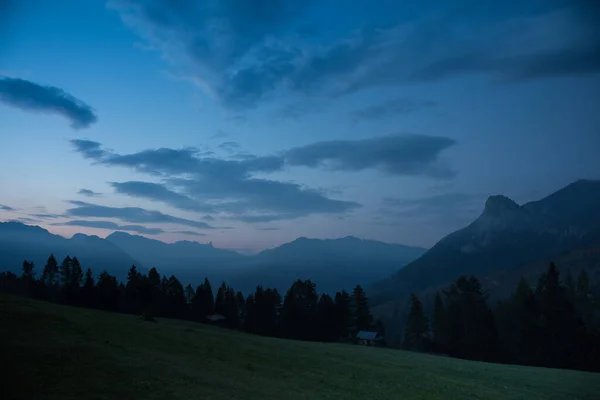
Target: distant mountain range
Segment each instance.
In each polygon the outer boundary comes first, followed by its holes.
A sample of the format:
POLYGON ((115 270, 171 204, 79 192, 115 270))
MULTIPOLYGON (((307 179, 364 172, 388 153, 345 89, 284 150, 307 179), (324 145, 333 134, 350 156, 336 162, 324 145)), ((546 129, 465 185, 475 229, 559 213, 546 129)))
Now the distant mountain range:
POLYGON ((26 225, 16 222, 5 222, 0 224, 0 271, 9 270, 19 274, 23 260, 34 261, 38 275, 41 273, 49 255, 53 253, 59 264, 67 255, 76 256, 85 268, 92 268, 98 275, 102 270, 106 270, 120 279, 124 279, 127 275, 128 268, 135 264, 143 269, 143 264, 112 243, 96 236, 90 236, 82 234, 76 234, 70 239, 55 235, 40 227, 26 225))
POLYGON ((389 315, 395 310, 402 309, 411 293, 417 293, 430 300, 436 289, 447 287, 454 279, 463 274, 472 274, 478 277, 493 298, 509 294, 521 276, 530 278, 532 285, 551 260, 564 270, 569 267, 575 275, 581 267, 586 267, 593 279, 600 280, 600 181, 580 180, 540 200, 527 203, 521 206, 505 196, 491 196, 487 200, 482 214, 468 226, 446 236, 420 257, 403 268, 389 278, 371 287, 371 303, 376 306, 375 312, 381 315, 389 315))
POLYGON ((317 284, 318 291, 330 293, 343 289, 350 290, 357 284, 366 285, 374 281, 373 277, 378 276, 383 277, 388 276, 410 262, 425 253, 426 249, 357 238, 350 236, 342 238, 321 240, 302 237, 273 249, 265 250, 254 256, 248 258, 249 268, 232 280, 233 287, 237 287, 262 285, 266 287, 275 287, 281 290, 290 286, 290 279, 310 279, 317 284))
POLYGON ((122 280, 133 263, 143 271, 155 266, 164 275, 174 274, 184 283, 198 284, 206 276, 216 285, 225 280, 238 290, 247 292, 259 285, 286 290, 295 279, 313 279, 319 291, 332 293, 341 289, 350 290, 356 283, 365 286, 375 313, 388 316, 394 308, 402 308, 411 292, 423 295, 425 303, 437 289, 445 287, 463 273, 478 276, 492 296, 503 296, 510 292, 521 276, 536 278, 551 260, 564 270, 568 266, 575 273, 584 265, 594 280, 600 281, 600 181, 580 180, 540 200, 520 205, 505 196, 498 195, 489 197, 481 215, 469 225, 445 237, 429 250, 350 237, 326 240, 302 238, 254 255, 243 255, 233 251, 215 248, 211 244, 183 241, 170 244, 117 231, 105 239, 79 234, 69 239, 54 235, 39 227, 13 222, 0 223, 0 269, 18 272, 24 259, 34 260, 39 274, 52 251, 60 262, 66 255, 77 256, 85 267, 91 267, 97 274, 104 268, 122 280))
POLYGON ((0 223, 0 270, 10 270, 18 274, 23 259, 33 260, 40 274, 50 253, 54 253, 59 263, 66 255, 77 256, 84 268, 91 267, 96 275, 105 269, 122 280, 126 279, 128 269, 134 264, 143 272, 155 266, 161 274, 177 276, 183 284, 199 284, 207 276, 215 287, 225 280, 236 289, 247 293, 260 285, 267 287, 275 287, 281 291, 286 291, 296 279, 311 279, 317 283, 317 290, 324 292, 333 292, 343 289, 350 290, 357 284, 364 285, 384 278, 424 253, 425 249, 350 237, 324 240, 303 238, 254 255, 243 255, 233 251, 216 248, 209 244, 186 241, 168 243, 122 232, 115 232, 104 239, 77 233, 70 240, 51 233, 44 229, 15 222, 0 223))

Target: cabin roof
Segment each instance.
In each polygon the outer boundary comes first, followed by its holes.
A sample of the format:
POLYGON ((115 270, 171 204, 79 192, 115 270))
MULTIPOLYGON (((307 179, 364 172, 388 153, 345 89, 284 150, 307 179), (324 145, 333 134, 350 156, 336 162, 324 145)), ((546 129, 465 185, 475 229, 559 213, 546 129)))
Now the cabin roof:
POLYGON ((213 322, 221 321, 226 319, 227 318, 222 315, 218 314, 215 314, 205 317, 209 320, 213 322))
POLYGON ((359 331, 356 336, 358 339, 363 340, 374 340, 377 338, 378 334, 378 332, 366 331, 359 331))

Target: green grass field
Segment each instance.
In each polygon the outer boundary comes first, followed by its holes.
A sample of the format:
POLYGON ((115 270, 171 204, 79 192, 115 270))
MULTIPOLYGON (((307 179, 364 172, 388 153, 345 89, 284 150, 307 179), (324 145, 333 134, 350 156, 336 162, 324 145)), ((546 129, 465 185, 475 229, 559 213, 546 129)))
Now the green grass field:
POLYGON ((187 322, 160 319, 157 323, 142 321, 139 317, 72 308, 0 294, 0 339, 3 368, 1 390, 7 394, 4 399, 301 399, 600 399, 600 374, 473 362, 386 349, 339 344, 309 343, 258 337, 187 322))

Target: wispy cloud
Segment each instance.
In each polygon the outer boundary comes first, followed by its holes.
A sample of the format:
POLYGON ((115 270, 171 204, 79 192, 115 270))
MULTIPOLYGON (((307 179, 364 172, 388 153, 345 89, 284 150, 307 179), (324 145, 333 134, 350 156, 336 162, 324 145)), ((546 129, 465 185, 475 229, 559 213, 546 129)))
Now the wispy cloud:
POLYGON ((215 207, 208 204, 204 204, 189 197, 183 194, 178 193, 168 189, 165 185, 151 182, 131 181, 126 182, 114 182, 110 183, 117 193, 139 198, 143 198, 164 203, 179 209, 188 211, 205 212, 215 212, 215 207))
POLYGON ((253 107, 258 103, 275 98, 278 93, 339 95, 384 85, 389 86, 469 74, 482 74, 499 81, 520 81, 562 76, 581 76, 600 72, 600 38, 596 26, 599 15, 597 2, 588 0, 537 2, 535 8, 528 2, 511 3, 511 7, 483 2, 468 2, 468 7, 441 0, 433 0, 425 3, 389 2, 383 7, 363 1, 344 4, 345 14, 353 18, 352 24, 331 24, 332 14, 311 12, 312 7, 321 3, 312 1, 272 1, 262 7, 252 7, 244 0, 211 3, 210 7, 190 2, 114 0, 110 4, 120 12, 124 22, 181 69, 224 104, 232 108, 253 107), (318 29, 304 29, 328 23, 327 36, 320 38, 318 29), (397 24, 390 24, 390 15, 414 15, 410 21, 399 17, 397 24), (366 7, 370 7, 370 13, 361 12, 366 7), (316 46, 315 37, 322 39, 316 46))
POLYGON ((76 207, 66 210, 66 216, 75 217, 112 218, 127 222, 140 224, 147 223, 157 223, 155 224, 167 223, 193 227, 200 229, 218 229, 204 222, 191 220, 177 217, 157 211, 148 210, 137 207, 113 207, 105 206, 79 201, 68 201, 68 203, 76 207))
POLYGON ((102 196, 102 193, 95 192, 91 190, 82 188, 76 193, 78 194, 89 197, 97 197, 102 196))
POLYGON ((30 216, 35 217, 41 219, 54 219, 63 217, 64 216, 60 214, 46 213, 36 213, 32 214, 29 214, 30 216))
POLYGON ((231 135, 227 132, 221 129, 218 129, 216 133, 208 138, 212 140, 215 139, 222 139, 230 136, 231 135))
POLYGON ((72 220, 70 221, 50 224, 57 226, 75 226, 93 228, 117 231, 124 231, 140 233, 141 234, 156 235, 164 232, 164 230, 157 228, 151 228, 139 225, 120 225, 111 221, 95 220, 72 220))
POLYGON ((408 135, 393 135, 352 141, 348 140, 324 141, 301 147, 291 149, 285 153, 286 162, 290 165, 294 165, 310 167, 325 167, 337 170, 358 171, 371 168, 381 170, 394 175, 422 175, 440 178, 447 178, 453 176, 453 172, 438 161, 440 153, 456 144, 455 140, 445 137, 406 134, 408 135))
POLYGON ((121 154, 104 149, 100 143, 86 140, 71 140, 74 149, 96 164, 125 167, 160 178, 161 182, 134 181, 110 183, 117 193, 164 203, 182 210, 213 214, 219 214, 222 218, 254 223, 292 219, 314 214, 344 214, 360 207, 358 203, 330 198, 329 193, 304 187, 299 184, 255 177, 254 174, 281 171, 285 165, 352 171, 379 169, 389 174, 401 176, 427 176, 435 178, 449 178, 454 173, 439 160, 440 153, 454 145, 455 141, 449 138, 420 135, 389 135, 370 139, 354 140, 324 141, 284 151, 277 155, 259 156, 248 154, 232 159, 218 158, 206 155, 194 148, 171 149, 167 148, 151 149, 129 154, 121 154))
POLYGON ((14 208, 9 206, 0 204, 0 211, 6 211, 13 212, 11 211, 16 211, 18 210, 14 208))
POLYGON ((75 140, 71 142, 77 151, 90 158, 97 164, 126 167, 161 178, 162 183, 133 181, 110 183, 117 192, 135 197, 158 201, 183 210, 207 213, 225 213, 227 218, 250 222, 258 222, 263 220, 292 219, 312 214, 343 213, 359 207, 357 203, 329 198, 319 192, 294 183, 257 178, 253 174, 279 171, 284 167, 285 159, 280 156, 260 156, 248 155, 234 159, 226 159, 202 156, 197 150, 192 148, 174 149, 162 148, 124 155, 104 150, 99 143, 86 141, 82 142, 75 140))
POLYGON ((93 109, 85 103, 59 88, 51 86, 43 86, 26 80, 6 77, 0 77, 0 101, 8 105, 29 111, 51 113, 63 116, 71 121, 71 126, 75 129, 86 128, 97 121, 97 117, 93 109))
POLYGON ((222 150, 230 154, 235 153, 240 147, 240 146, 237 142, 233 141, 228 141, 220 144, 217 147, 222 150))
POLYGON ((42 221, 41 220, 33 218, 27 217, 20 217, 18 218, 12 219, 9 221, 13 222, 17 222, 27 224, 38 224, 42 221))
POLYGON ((198 236, 206 236, 206 234, 188 230, 181 230, 179 231, 173 231, 170 233, 174 233, 187 235, 198 236))
POLYGON ((73 139, 69 141, 75 149, 86 159, 100 160, 107 154, 106 151, 101 148, 101 143, 85 139, 73 139))

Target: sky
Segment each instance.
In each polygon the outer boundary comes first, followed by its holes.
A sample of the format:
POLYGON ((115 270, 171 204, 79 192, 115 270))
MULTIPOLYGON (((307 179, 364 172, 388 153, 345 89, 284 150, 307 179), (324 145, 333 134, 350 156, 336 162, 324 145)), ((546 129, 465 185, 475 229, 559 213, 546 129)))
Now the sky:
POLYGON ((596 0, 508 0, 501 2, 426 0, 413 1, 247 0, 86 0, 0 0, 0 219, 37 225, 67 237, 79 232, 101 236, 120 230, 170 242, 177 240, 211 241, 217 247, 251 251, 272 247, 302 236, 324 238, 352 236, 427 247, 479 216, 488 195, 503 194, 522 204, 545 196, 578 179, 600 179, 600 10, 596 0))

